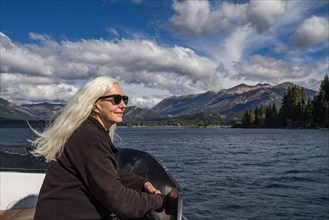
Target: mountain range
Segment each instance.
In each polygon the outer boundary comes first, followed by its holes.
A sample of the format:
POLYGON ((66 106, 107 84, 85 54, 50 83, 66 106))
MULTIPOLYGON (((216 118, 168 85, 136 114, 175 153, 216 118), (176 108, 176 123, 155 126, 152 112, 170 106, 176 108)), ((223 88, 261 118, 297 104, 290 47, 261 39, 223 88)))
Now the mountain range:
MULTIPOLYGON (((277 107, 280 107, 284 95, 288 88, 296 85, 287 82, 278 85, 262 84, 258 84, 253 86, 242 84, 229 89, 224 89, 218 92, 210 91, 204 93, 181 96, 173 96, 165 99, 160 102, 151 109, 145 109, 134 106, 128 106, 124 114, 124 119, 126 122, 164 120, 167 118, 193 118, 193 116, 200 118, 200 114, 205 113, 223 117, 231 115, 241 115, 244 111, 257 106, 275 103, 277 107)), ((47 121, 53 119, 63 107, 63 104, 57 104, 45 103, 33 104, 17 105, 0 98, 0 123, 14 120, 47 121)), ((306 98, 314 98, 316 91, 308 89, 304 89, 306 98)))
POLYGON ((44 102, 44 103, 33 104, 19 105, 9 102, 1 97, 0 99, 0 127, 15 126, 18 124, 22 124, 27 125, 26 121, 30 121, 34 122, 41 121, 48 121, 54 118, 57 114, 64 106, 63 104, 53 104, 44 102))
MULTIPOLYGON (((152 108, 152 111, 163 114, 167 114, 176 116, 196 113, 201 112, 208 112, 226 115, 236 112, 243 112, 251 108, 262 105, 266 105, 274 103, 279 107, 281 104, 284 94, 288 88, 296 85, 287 82, 275 86, 268 84, 258 84, 254 86, 250 86, 245 84, 241 84, 229 89, 224 89, 218 92, 209 91, 201 94, 190 95, 177 97, 175 96, 165 99, 152 108)), ((306 98, 313 98, 316 93, 316 91, 304 89, 306 98)))

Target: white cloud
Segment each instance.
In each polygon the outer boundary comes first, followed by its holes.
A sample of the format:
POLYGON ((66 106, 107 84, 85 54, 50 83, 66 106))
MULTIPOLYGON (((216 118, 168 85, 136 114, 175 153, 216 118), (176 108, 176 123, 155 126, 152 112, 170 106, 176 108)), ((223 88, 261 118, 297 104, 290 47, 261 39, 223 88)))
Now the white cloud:
POLYGON ((34 100, 39 99, 47 99, 52 100, 67 99, 75 88, 71 86, 77 82, 101 75, 110 75, 127 84, 140 84, 147 88, 164 90, 171 94, 185 94, 210 90, 219 90, 221 86, 223 77, 226 75, 225 70, 221 65, 208 58, 199 56, 190 49, 178 46, 172 47, 164 47, 147 40, 128 40, 124 39, 120 41, 93 40, 67 41, 57 42, 49 37, 36 34, 29 35, 34 39, 39 40, 34 44, 16 44, 11 42, 9 38, 2 34, 1 36, 7 39, 1 46, 1 71, 4 75, 5 89, 2 85, 2 91, 6 90, 8 95, 12 91, 18 99, 21 92, 21 99, 34 100), (13 88, 18 79, 24 79, 19 81, 22 85, 20 91, 13 88), (30 87, 31 79, 36 80, 38 86, 30 87), (47 77, 53 80, 53 83, 42 81, 47 77))
POLYGON ((171 17, 168 23, 168 27, 178 33, 186 35, 196 36, 214 34, 223 31, 231 31, 242 26, 249 25, 253 26, 260 32, 266 31, 276 24, 277 20, 285 14, 286 10, 286 1, 281 0, 263 1, 255 0, 245 4, 239 3, 235 4, 230 2, 224 1, 219 4, 211 6, 209 1, 205 1, 174 1, 172 6, 176 14, 171 17))
POLYGON ((125 92, 129 97, 129 105, 136 106, 141 106, 150 108, 154 106, 161 101, 169 96, 173 95, 168 90, 164 90, 156 88, 150 88, 146 87, 142 84, 138 84, 130 83, 128 84, 122 81, 121 86, 125 92))
POLYGON ((272 45, 275 40, 269 35, 259 35, 256 30, 248 27, 249 26, 243 26, 245 27, 238 28, 229 35, 227 36, 225 40, 221 41, 220 46, 217 50, 217 54, 214 56, 223 63, 225 64, 226 68, 230 70, 229 77, 233 78, 232 74, 236 74, 235 69, 230 68, 236 63, 242 62, 247 59, 250 55, 263 48, 269 47, 267 45, 272 45))
POLYGON ((298 65, 291 65, 285 61, 259 55, 256 55, 249 58, 248 62, 243 63, 241 62, 234 65, 238 73, 235 77, 239 78, 237 79, 243 78, 246 80, 259 80, 267 82, 272 82, 277 83, 283 80, 296 79, 300 80, 302 78, 307 76, 311 73, 311 69, 306 66, 298 65))
POLYGON ((252 39, 253 33, 252 29, 246 28, 239 28, 224 40, 222 42, 222 48, 219 50, 218 55, 218 59, 220 59, 225 64, 230 66, 235 62, 242 60, 246 49, 252 43, 248 43, 248 41, 252 39))
POLYGON ((73 95, 77 91, 77 87, 69 83, 63 82, 57 82, 54 78, 38 76, 31 76, 19 74, 5 73, 1 73, 1 97, 7 100, 12 101, 17 104, 22 104, 28 102, 56 101, 61 102, 65 101, 73 95))
POLYGON ((319 91, 320 89, 321 81, 323 80, 323 76, 322 79, 318 80, 311 78, 313 79, 309 79, 301 81, 294 81, 293 83, 297 85, 301 86, 305 88, 311 89, 315 91, 319 91))
POLYGON ((208 1, 184 1, 180 2, 175 0, 172 6, 176 14, 171 17, 168 23, 168 27, 173 30, 179 33, 189 35, 205 35, 217 33, 218 31, 227 29, 232 27, 242 22, 245 18, 246 4, 234 4, 227 2, 223 2, 219 7, 212 10, 208 1))
POLYGON ((294 34, 290 39, 290 43, 291 45, 301 47, 315 45, 321 43, 327 43, 329 38, 329 23, 327 18, 315 16, 313 16, 303 21, 300 25, 296 30, 294 34))
POLYGON ((51 74, 52 68, 46 64, 43 57, 39 54, 34 53, 30 51, 28 47, 20 47, 19 45, 15 45, 7 36, 1 33, 0 37, 1 37, 0 45, 1 49, 1 54, 0 58, 1 62, 1 72, 11 72, 16 73, 25 72, 31 75, 41 75, 46 76, 51 74))
POLYGON ((246 15, 247 13, 247 20, 260 32, 266 31, 276 24, 277 20, 285 13, 286 9, 285 1, 280 0, 268 1, 270 0, 265 1, 253 0, 255 1, 251 1, 247 8, 246 15))

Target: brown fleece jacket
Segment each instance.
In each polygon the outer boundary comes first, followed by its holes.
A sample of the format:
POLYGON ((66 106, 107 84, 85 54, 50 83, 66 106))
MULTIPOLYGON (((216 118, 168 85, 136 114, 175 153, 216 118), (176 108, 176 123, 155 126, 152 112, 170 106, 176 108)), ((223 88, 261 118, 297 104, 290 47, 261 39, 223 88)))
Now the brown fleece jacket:
POLYGON ((130 172, 119 169, 116 155, 118 151, 113 144, 107 132, 96 119, 90 116, 71 136, 68 140, 61 155, 57 160, 51 162, 47 171, 45 179, 41 188, 36 208, 34 220, 53 220, 86 219, 90 220, 97 219, 110 219, 114 214, 120 217, 134 218, 143 217, 148 211, 159 209, 163 203, 163 197, 159 195, 149 194, 143 191, 144 184, 147 180, 130 172))

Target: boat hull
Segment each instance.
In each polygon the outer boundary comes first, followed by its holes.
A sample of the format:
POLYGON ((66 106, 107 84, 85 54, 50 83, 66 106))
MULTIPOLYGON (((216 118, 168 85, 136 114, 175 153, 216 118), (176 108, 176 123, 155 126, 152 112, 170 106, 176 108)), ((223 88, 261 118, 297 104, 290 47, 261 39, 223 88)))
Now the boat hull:
MULTIPOLYGON (((27 154, 8 154, 1 152, 1 158, 3 161, 0 173, 0 179, 1 183, 0 192, 0 216, 3 220, 7 219, 9 220, 13 219, 32 220, 37 199, 46 171, 47 164, 43 161, 35 158, 27 150, 27 154)), ((147 178, 164 194, 166 194, 176 187, 178 194, 178 199, 171 205, 176 208, 174 213, 168 216, 164 211, 160 213, 156 212, 150 213, 143 219, 154 220, 178 220, 182 219, 182 211, 183 207, 182 194, 182 190, 178 183, 165 166, 161 162, 161 161, 149 153, 142 151, 130 149, 119 149, 119 166, 123 169, 128 170, 136 174, 147 178)))

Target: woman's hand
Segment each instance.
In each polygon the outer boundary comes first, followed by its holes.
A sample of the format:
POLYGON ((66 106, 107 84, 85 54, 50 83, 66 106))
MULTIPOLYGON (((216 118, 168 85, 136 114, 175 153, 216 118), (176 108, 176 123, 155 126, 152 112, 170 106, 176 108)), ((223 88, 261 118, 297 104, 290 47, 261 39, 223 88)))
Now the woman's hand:
POLYGON ((151 182, 147 182, 144 184, 144 188, 146 192, 153 194, 161 194, 161 192, 155 188, 151 182))

